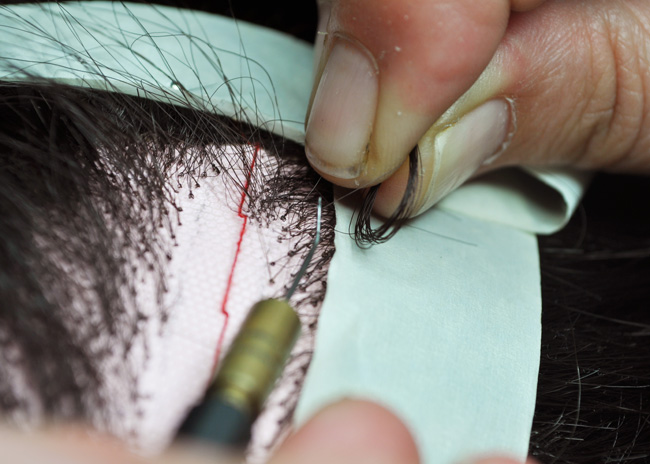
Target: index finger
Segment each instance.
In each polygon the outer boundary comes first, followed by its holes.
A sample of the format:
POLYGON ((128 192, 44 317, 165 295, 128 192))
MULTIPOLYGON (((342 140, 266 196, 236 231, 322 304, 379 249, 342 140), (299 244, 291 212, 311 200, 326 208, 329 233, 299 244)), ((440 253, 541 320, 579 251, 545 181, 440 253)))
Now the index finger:
MULTIPOLYGON (((404 161, 418 140, 444 111, 470 87, 490 61, 506 29, 511 5, 509 0, 420 0, 408 2, 401 0, 332 0, 323 4, 322 8, 329 13, 324 44, 307 119, 306 136, 306 153, 313 167, 327 179, 337 184, 353 188, 376 184, 390 176, 404 161)), ((519 0, 520 7, 532 6, 530 0, 519 0)))

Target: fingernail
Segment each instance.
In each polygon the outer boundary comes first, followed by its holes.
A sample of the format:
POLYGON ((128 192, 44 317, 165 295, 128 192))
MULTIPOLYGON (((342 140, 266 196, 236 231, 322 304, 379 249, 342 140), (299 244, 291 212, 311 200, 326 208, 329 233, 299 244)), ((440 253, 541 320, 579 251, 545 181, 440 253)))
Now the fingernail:
POLYGON ((314 45, 314 73, 318 73, 318 67, 324 46, 325 38, 327 34, 327 26, 329 21, 331 10, 331 4, 327 3, 327 4, 319 2, 318 9, 318 13, 319 17, 314 45))
POLYGON ((343 179, 351 179, 359 176, 363 167, 377 107, 378 91, 378 68, 370 52, 357 42, 338 36, 335 40, 315 92, 311 109, 307 122, 306 137, 306 154, 311 164, 323 173, 343 179))
POLYGON ((429 184, 425 186, 426 196, 419 212, 423 212, 467 180, 481 165, 493 162, 508 146, 514 132, 512 101, 503 99, 496 99, 483 104, 462 117, 458 122, 432 136, 428 134, 420 140, 419 146, 425 177, 428 169, 431 173, 429 184))

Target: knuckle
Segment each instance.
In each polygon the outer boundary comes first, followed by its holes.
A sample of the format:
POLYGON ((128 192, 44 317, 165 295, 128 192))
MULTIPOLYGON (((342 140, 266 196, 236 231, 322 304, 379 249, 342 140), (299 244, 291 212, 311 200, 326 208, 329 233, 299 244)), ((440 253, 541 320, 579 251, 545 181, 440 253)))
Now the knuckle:
POLYGON ((650 18, 650 11, 645 11, 645 17, 641 16, 643 12, 631 11, 627 2, 619 1, 614 8, 608 7, 593 31, 591 38, 591 47, 594 84, 584 119, 592 122, 584 156, 592 163, 613 171, 638 171, 650 172, 650 31, 647 26, 647 22, 650 18))

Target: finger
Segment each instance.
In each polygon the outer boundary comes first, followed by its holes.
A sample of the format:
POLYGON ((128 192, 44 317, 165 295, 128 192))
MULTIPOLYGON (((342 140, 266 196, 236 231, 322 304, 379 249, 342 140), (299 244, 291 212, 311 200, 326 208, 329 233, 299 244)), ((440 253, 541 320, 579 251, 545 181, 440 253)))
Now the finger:
POLYGON ((350 187, 370 185, 385 179, 401 165, 408 153, 434 121, 473 83, 490 60, 505 30, 510 9, 509 0, 422 0, 407 2, 400 0, 334 0, 320 3, 325 15, 330 11, 325 35, 319 34, 323 39, 322 52, 306 126, 306 152, 311 163, 324 177, 338 184, 350 187))
POLYGON ((0 428, 0 448, 5 459, 3 462, 24 463, 56 464, 64 462, 104 464, 237 464, 242 462, 242 457, 208 446, 195 444, 185 444, 176 446, 161 456, 146 458, 133 453, 119 440, 78 427, 65 426, 28 433, 22 433, 7 427, 0 428))
MULTIPOLYGON (((419 143, 422 162, 417 210, 423 212, 473 175, 504 166, 572 166, 577 168, 650 173, 650 30, 646 27, 650 20, 650 3, 644 0, 591 0, 587 2, 550 1, 531 12, 513 15, 507 33, 492 62, 475 85, 436 122, 419 143)), ((377 198, 376 211, 387 216, 395 209, 405 189, 407 166, 402 166, 397 174, 383 184, 377 198)))
POLYGON ((511 0, 511 6, 512 10, 517 11, 528 11, 534 9, 542 4, 547 0, 511 0))
POLYGON ((367 401, 347 400, 325 408, 297 432, 287 440, 269 464, 328 464, 332 463, 347 464, 417 464, 419 460, 415 444, 405 425, 393 414, 379 405, 367 401))

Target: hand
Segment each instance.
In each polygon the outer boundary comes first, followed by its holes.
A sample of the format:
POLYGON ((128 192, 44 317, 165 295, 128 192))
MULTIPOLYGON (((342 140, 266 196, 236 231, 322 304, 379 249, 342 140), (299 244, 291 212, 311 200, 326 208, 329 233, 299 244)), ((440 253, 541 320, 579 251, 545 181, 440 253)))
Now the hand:
MULTIPOLYGON (((419 460, 416 446, 407 429, 397 417, 382 407, 370 402, 347 400, 324 409, 284 443, 269 464, 365 464, 417 464, 419 460)), ((137 456, 127 451, 119 442, 103 437, 91 436, 82 430, 58 429, 36 434, 22 434, 6 429, 0 431, 0 448, 5 461, 19 464, 33 462, 48 464, 71 462, 78 464, 240 464, 241 459, 222 453, 210 447, 188 446, 178 447, 157 458, 148 459, 137 456)), ((477 464, 517 464, 517 461, 506 458, 486 458, 473 461, 477 464)))
POLYGON ((506 1, 442 0, 322 0, 321 5, 322 56, 307 124, 306 149, 310 162, 327 180, 353 189, 383 182, 375 206, 378 213, 390 216, 402 197, 409 169, 405 162, 409 151, 419 142, 422 165, 416 211, 422 212, 474 175, 506 165, 559 166, 650 173, 650 4, 645 0, 506 1))

